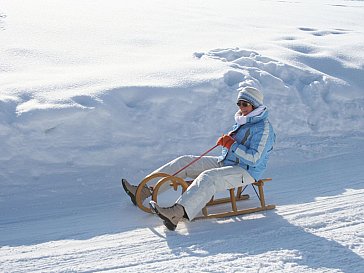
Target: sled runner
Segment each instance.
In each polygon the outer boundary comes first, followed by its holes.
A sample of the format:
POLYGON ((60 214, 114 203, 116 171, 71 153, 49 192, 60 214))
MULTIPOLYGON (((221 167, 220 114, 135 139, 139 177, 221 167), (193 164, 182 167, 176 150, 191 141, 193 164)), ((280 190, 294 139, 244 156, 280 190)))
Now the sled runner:
MULTIPOLYGON (((249 195, 243 193, 247 186, 235 188, 229 190, 229 196, 224 198, 217 198, 213 197, 202 210, 202 216, 196 217, 195 219, 228 217, 262 211, 274 209, 276 205, 267 205, 265 200, 264 189, 264 183, 272 180, 270 177, 265 179, 262 179, 251 184, 259 200, 260 206, 244 208, 238 208, 237 202, 240 201, 249 199, 249 195), (208 208, 212 206, 223 204, 226 204, 231 203, 231 209, 232 210, 214 213, 209 213, 208 208)), ((136 195, 136 202, 138 207, 145 212, 151 213, 150 207, 143 204, 143 201, 141 195, 142 190, 145 186, 149 186, 148 183, 157 181, 153 187, 152 200, 158 203, 158 197, 159 191, 162 186, 169 186, 176 190, 180 187, 182 188, 182 192, 186 191, 188 187, 193 181, 186 181, 176 176, 164 173, 154 173, 144 178, 137 188, 136 195)))

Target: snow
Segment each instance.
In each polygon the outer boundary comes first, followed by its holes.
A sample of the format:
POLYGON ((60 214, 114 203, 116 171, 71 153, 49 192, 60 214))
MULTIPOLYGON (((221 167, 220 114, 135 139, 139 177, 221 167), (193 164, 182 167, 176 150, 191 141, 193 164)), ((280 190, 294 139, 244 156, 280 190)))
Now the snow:
MULTIPOLYGON (((339 0, 329 1, 237 1, 154 1, 140 0, 134 1, 2 0, 0 9, 0 272, 343 272, 364 272, 364 172, 363 168, 364 136, 364 24, 364 2, 339 0), (254 85, 264 91, 266 104, 270 110, 270 119, 277 133, 277 141, 265 175, 274 179, 265 186, 267 202, 278 205, 275 210, 236 217, 182 222, 174 232, 168 231, 158 218, 136 209, 120 187, 121 176, 135 183, 164 163, 183 154, 201 154, 215 144, 216 140, 234 122, 236 87, 254 85)), ((251 199, 240 204, 256 204, 255 193, 249 188, 251 199)), ((168 192, 169 200, 175 199, 179 192, 168 192)))

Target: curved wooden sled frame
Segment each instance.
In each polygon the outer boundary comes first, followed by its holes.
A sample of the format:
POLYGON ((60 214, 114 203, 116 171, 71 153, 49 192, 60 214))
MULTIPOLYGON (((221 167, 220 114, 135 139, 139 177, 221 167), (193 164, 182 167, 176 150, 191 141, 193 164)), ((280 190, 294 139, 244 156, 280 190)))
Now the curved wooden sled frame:
POLYGON ((157 202, 159 189, 163 184, 168 183, 172 186, 173 186, 174 190, 177 190, 178 186, 182 186, 182 192, 184 192, 188 187, 189 186, 187 182, 186 182, 181 178, 176 177, 166 173, 164 173, 158 172, 160 173, 155 173, 148 176, 144 178, 138 186, 136 193, 136 202, 138 207, 142 210, 148 213, 151 213, 151 208, 150 210, 149 206, 144 206, 141 196, 142 189, 146 186, 148 186, 147 183, 155 179, 159 179, 157 183, 153 186, 152 187, 152 200, 156 202, 157 202))
MULTIPOLYGON (((237 205, 237 201, 250 199, 248 194, 242 194, 246 187, 238 187, 235 194, 235 188, 229 189, 229 197, 216 199, 213 197, 202 210, 203 216, 196 217, 195 219, 216 218, 228 217, 262 211, 274 209, 276 205, 266 205, 265 201, 264 190, 263 188, 265 183, 272 180, 271 178, 267 178, 251 183, 260 201, 260 206, 248 208, 238 209, 237 205), (231 210, 226 212, 212 213, 208 213, 208 207, 227 203, 231 203, 231 210), (255 187, 259 188, 257 192, 255 187)), ((141 196, 142 189, 146 186, 148 186, 147 183, 155 179, 158 179, 157 183, 152 188, 152 200, 157 202, 159 189, 167 182, 176 191, 180 185, 183 193, 193 181, 186 181, 181 178, 164 173, 154 173, 144 178, 138 186, 136 193, 136 198, 137 206, 142 210, 148 213, 151 213, 151 209, 143 204, 141 196)))

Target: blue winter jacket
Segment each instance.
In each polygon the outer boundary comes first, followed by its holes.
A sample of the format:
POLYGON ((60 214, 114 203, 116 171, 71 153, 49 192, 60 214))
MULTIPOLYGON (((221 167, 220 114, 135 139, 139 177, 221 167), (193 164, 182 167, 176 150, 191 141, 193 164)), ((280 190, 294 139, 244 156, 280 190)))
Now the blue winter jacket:
POLYGON ((242 125, 235 124, 232 129, 233 133, 231 136, 235 139, 235 141, 229 150, 223 147, 222 154, 219 158, 219 161, 223 163, 224 166, 238 165, 247 170, 249 173, 256 181, 260 179, 267 166, 267 163, 275 141, 275 133, 268 119, 268 111, 266 108, 260 115, 247 118, 247 124, 242 125))

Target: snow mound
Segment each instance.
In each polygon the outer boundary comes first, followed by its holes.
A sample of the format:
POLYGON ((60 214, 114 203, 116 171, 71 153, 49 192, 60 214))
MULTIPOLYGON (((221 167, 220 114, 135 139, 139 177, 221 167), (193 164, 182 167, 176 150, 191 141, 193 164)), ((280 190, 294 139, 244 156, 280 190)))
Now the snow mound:
MULTIPOLYGON (((224 76, 225 83, 232 88, 247 86, 254 86, 262 90, 265 95, 265 103, 272 109, 271 118, 280 136, 290 136, 300 134, 339 134, 364 130, 364 121, 361 117, 364 113, 363 105, 364 101, 362 93, 348 82, 319 72, 309 68, 304 69, 287 64, 262 55, 254 51, 236 48, 214 49, 206 53, 195 53, 196 57, 201 58, 205 57, 215 59, 226 63, 232 68, 224 76)), ((329 65, 331 60, 327 60, 329 65)))
POLYGON ((222 48, 194 54, 195 62, 222 63, 226 68, 220 77, 178 86, 122 86, 115 88, 101 90, 87 94, 67 92, 58 100, 41 100, 26 92, 14 95, 3 95, 0 99, 0 140, 4 143, 1 158, 4 162, 0 168, 2 179, 10 181, 22 181, 24 176, 36 179, 44 173, 43 169, 58 172, 60 168, 102 166, 119 166, 121 172, 138 180, 146 173, 178 155, 189 153, 195 154, 203 151, 234 123, 233 116, 236 110, 235 101, 238 87, 252 85, 262 90, 265 96, 265 103, 270 109, 270 117, 278 136, 276 150, 287 148, 314 149, 323 150, 322 145, 330 146, 332 141, 320 142, 316 140, 303 143, 297 136, 307 136, 320 138, 337 137, 347 134, 361 134, 364 128, 363 111, 364 100, 358 91, 347 82, 309 68, 303 69, 262 55, 255 51, 237 48, 222 48), (142 169, 135 170, 135 164, 132 159, 136 156, 145 163, 142 169), (28 104, 37 104, 34 108, 28 104), (320 143, 312 147, 311 143, 320 143))

